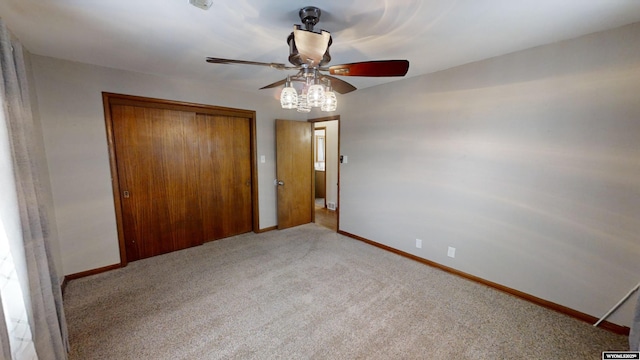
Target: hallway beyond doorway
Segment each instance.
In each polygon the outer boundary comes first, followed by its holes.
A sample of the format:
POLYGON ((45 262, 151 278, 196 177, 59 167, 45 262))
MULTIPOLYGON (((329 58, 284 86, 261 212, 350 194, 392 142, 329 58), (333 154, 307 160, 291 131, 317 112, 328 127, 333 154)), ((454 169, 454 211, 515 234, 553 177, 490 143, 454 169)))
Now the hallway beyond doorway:
POLYGON ((319 225, 330 229, 337 232, 337 212, 329 210, 324 206, 324 198, 315 198, 315 223, 319 225))

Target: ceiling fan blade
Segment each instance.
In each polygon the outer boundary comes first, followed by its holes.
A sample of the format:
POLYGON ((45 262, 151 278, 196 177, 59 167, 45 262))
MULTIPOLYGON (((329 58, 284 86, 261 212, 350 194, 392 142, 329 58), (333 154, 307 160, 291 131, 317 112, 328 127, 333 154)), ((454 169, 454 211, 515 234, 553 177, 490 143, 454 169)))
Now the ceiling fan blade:
POLYGON ((337 92, 341 94, 344 94, 357 90, 357 88, 351 84, 345 81, 335 77, 327 75, 322 76, 328 79, 331 81, 331 87, 337 92))
MULTIPOLYGON (((333 90, 341 94, 345 94, 357 90, 357 88, 345 81, 335 77, 327 75, 323 75, 321 78, 331 80, 331 85, 333 90)), ((278 87, 284 85, 288 79, 284 79, 273 83, 260 88, 260 90, 278 87)), ((291 81, 302 81, 295 77, 290 77, 291 81)))
POLYGON ((274 88, 285 84, 287 79, 283 79, 283 80, 278 81, 260 88, 261 91, 263 89, 274 88))
POLYGON ((250 61, 242 60, 226 59, 222 58, 206 57, 206 61, 210 63, 223 64, 237 64, 250 65, 267 66, 276 69, 280 70, 284 70, 297 69, 296 67, 289 67, 284 64, 280 63, 269 63, 250 61))
MULTIPOLYGON (((286 84, 287 80, 286 77, 285 79, 278 81, 260 88, 260 90, 264 89, 273 88, 286 84)), ((287 78, 293 82, 294 81, 302 81, 302 77, 303 71, 301 70, 296 74, 287 78)))
POLYGON ((383 60, 379 61, 370 61, 338 65, 330 66, 328 69, 331 75, 348 76, 382 77, 406 76, 409 66, 409 62, 406 60, 383 60))

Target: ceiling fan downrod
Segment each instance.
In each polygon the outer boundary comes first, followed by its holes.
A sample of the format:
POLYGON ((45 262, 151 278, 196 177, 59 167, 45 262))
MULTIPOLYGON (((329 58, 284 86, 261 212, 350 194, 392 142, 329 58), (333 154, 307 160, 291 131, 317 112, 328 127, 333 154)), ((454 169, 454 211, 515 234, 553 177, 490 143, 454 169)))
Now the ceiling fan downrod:
POLYGON ((312 6, 307 6, 300 9, 299 14, 302 23, 304 24, 307 31, 313 31, 314 26, 319 22, 321 14, 321 10, 319 8, 312 6))

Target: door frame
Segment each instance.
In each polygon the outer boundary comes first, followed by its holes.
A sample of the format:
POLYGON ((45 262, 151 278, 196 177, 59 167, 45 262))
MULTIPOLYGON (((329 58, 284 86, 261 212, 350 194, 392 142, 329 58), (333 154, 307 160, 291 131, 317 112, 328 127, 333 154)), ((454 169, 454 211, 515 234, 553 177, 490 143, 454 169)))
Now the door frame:
MULTIPOLYGON (((313 127, 313 140, 315 140, 316 134, 315 136, 315 131, 320 130, 324 131, 324 138, 325 140, 323 145, 325 153, 325 170, 323 175, 325 187, 324 192, 325 192, 324 203, 324 208, 327 208, 326 193, 326 179, 327 169, 326 165, 327 161, 326 162, 327 134, 326 127, 313 127)), ((313 141, 314 151, 314 171, 315 169, 315 160, 317 156, 317 142, 318 141, 313 141)), ((314 179, 314 195, 318 187, 314 179)), ((314 199, 314 221, 315 219, 315 197, 314 199)), ((315 180, 315 175, 314 178, 315 180)))
MULTIPOLYGON (((338 154, 337 179, 337 197, 336 218, 336 228, 338 233, 340 230, 340 203, 341 205, 340 195, 340 142, 341 144, 340 137, 341 128, 340 115, 333 115, 325 117, 308 119, 307 121, 314 124, 314 130, 315 128, 315 123, 338 120, 337 149, 338 154)), ((312 191, 312 196, 315 196, 315 181, 314 179, 312 191)), ((312 215, 312 221, 315 222, 315 206, 312 215)), ((315 197, 312 200, 315 205, 315 199, 315 197)), ((325 198, 325 207, 326 205, 326 196, 325 198)), ((326 171, 325 174, 326 177, 326 171)))
POLYGON ((102 92, 103 105, 107 138, 112 186, 120 254, 120 266, 124 268, 128 263, 126 253, 123 225, 122 203, 120 197, 121 191, 118 174, 113 125, 113 120, 111 114, 111 105, 128 105, 206 114, 248 118, 250 130, 250 149, 252 215, 252 231, 257 232, 259 224, 258 183, 256 133, 256 111, 193 103, 121 94, 102 92))

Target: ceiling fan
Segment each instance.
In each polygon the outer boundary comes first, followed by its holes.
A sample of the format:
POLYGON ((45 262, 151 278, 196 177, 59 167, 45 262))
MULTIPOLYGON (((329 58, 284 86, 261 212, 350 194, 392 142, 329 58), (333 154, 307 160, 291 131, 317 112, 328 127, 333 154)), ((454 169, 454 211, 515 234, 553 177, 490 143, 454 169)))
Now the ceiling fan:
POLYGON ((265 86, 260 89, 274 88, 283 85, 289 87, 292 81, 300 81, 308 85, 320 82, 327 82, 329 87, 341 94, 345 94, 353 91, 357 88, 345 81, 334 76, 390 77, 398 77, 406 75, 410 63, 406 60, 379 60, 327 66, 331 59, 329 48, 333 42, 330 33, 324 30, 314 32, 314 27, 320 20, 321 10, 313 6, 307 6, 299 10, 299 17, 304 25, 304 29, 299 25, 294 25, 294 29, 287 39, 289 47, 289 61, 293 66, 289 66, 281 63, 270 63, 209 57, 205 58, 207 62, 218 64, 237 64, 267 66, 279 70, 299 70, 296 74, 287 78, 265 86), (328 71, 329 75, 323 74, 328 71))

